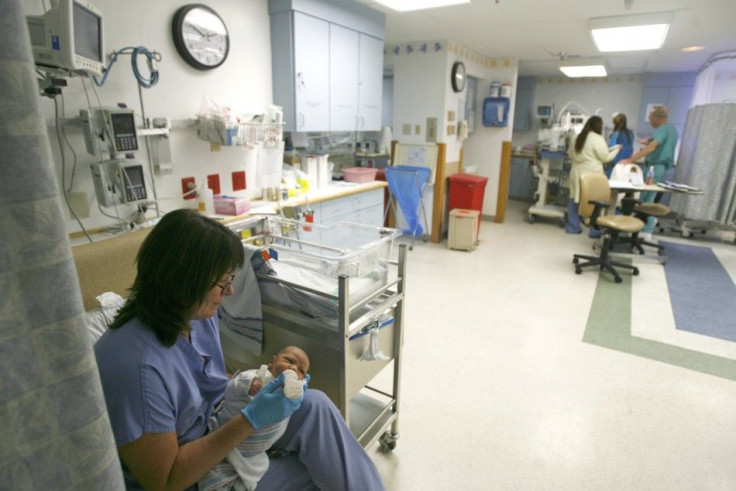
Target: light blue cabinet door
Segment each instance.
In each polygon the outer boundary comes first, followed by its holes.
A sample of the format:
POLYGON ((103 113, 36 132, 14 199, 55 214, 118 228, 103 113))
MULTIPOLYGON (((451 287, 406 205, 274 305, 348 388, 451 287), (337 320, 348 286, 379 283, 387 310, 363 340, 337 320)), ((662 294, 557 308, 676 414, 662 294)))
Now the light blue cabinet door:
POLYGON ((383 50, 384 44, 382 40, 360 33, 359 81, 359 115, 360 121, 359 130, 364 131, 380 131, 382 122, 382 100, 383 78, 383 50))
POLYGON ((294 11, 294 48, 296 119, 295 123, 296 131, 323 131, 329 126, 329 23, 294 11))
POLYGON ((359 32, 330 23, 330 131, 355 131, 358 126, 358 101, 359 67, 360 38, 359 32))

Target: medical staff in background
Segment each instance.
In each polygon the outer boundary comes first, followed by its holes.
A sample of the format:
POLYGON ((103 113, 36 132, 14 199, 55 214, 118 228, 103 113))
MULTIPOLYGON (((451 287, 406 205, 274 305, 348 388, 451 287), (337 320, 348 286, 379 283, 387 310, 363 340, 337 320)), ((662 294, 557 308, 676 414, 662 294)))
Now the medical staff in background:
MULTIPOLYGON (((579 234, 582 230, 578 210, 580 195, 580 179, 585 173, 592 172, 604 173, 604 164, 612 160, 618 153, 620 149, 619 144, 611 150, 602 134, 603 130, 603 119, 599 116, 591 116, 585 124, 582 130, 568 150, 568 154, 571 159, 571 167, 569 181, 570 199, 568 203, 567 214, 566 233, 579 234)), ((590 236, 595 237, 599 235, 599 231, 591 229, 590 236)))
POLYGON ((623 113, 617 113, 613 119, 613 132, 610 136, 608 142, 609 148, 620 144, 621 149, 614 159, 609 162, 605 165, 605 170, 606 176, 610 178, 611 172, 614 166, 623 159, 626 159, 632 156, 635 139, 634 133, 627 128, 627 118, 623 113))
MULTIPOLYGON (((675 127, 668 123, 669 112, 667 106, 657 105, 652 108, 649 114, 649 123, 655 130, 653 136, 646 142, 646 146, 628 159, 624 159, 620 162, 627 163, 636 162, 643 158, 645 162, 644 175, 648 173, 651 167, 654 171, 654 184, 664 180, 667 170, 674 165, 674 159, 678 136, 675 127)), ((639 235, 651 236, 656 222, 656 217, 649 216, 645 227, 639 235)), ((655 202, 656 192, 641 193, 640 199, 644 202, 655 202)))

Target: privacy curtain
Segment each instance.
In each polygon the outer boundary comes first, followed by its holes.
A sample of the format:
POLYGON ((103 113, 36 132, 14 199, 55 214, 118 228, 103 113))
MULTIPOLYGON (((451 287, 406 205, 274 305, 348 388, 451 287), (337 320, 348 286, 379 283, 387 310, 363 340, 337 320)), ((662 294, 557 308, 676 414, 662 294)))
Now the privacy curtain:
POLYGON ((736 50, 720 52, 714 55, 703 65, 699 71, 696 79, 691 101, 690 107, 708 104, 712 102, 722 102, 720 101, 712 101, 711 97, 713 86, 719 65, 728 60, 733 60, 736 56, 736 50))
POLYGON ((39 99, 25 17, 20 0, 0 0, 0 164, 3 174, 0 180, 0 313, 0 489, 123 489, 122 475, 105 407, 94 357, 82 320, 83 307, 61 207, 48 136, 39 107, 39 99))
POLYGON ((730 227, 736 219, 736 103, 720 103, 692 107, 688 113, 681 141, 674 181, 703 189, 704 195, 672 194, 669 207, 687 220, 705 221, 730 227))

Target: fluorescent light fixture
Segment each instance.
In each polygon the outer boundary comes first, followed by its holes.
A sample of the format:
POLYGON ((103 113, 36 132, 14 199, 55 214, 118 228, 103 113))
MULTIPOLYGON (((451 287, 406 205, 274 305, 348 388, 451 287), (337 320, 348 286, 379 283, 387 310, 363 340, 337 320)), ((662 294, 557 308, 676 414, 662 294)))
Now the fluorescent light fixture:
POLYGON ((572 78, 587 77, 604 77, 608 75, 602 58, 573 58, 560 61, 559 69, 567 76, 572 78))
POLYGON ((703 46, 695 45, 691 46, 690 46, 682 48, 681 51, 686 52, 695 52, 703 50, 704 48, 703 46))
POLYGON ((619 16, 589 19, 589 26, 595 44, 601 52, 636 51, 647 50, 655 50, 660 48, 664 42, 672 17, 670 12, 661 13, 619 16))
POLYGON ((428 9, 470 3, 470 0, 372 0, 375 2, 397 11, 410 11, 428 9))

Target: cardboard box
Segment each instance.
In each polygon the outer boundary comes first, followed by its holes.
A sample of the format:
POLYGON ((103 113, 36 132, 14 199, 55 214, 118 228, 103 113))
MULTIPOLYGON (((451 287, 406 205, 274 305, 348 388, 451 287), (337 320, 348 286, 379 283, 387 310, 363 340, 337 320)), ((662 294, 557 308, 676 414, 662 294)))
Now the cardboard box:
POLYGON ((219 196, 215 196, 214 201, 215 213, 225 215, 240 215, 250 211, 250 201, 245 198, 219 196))

